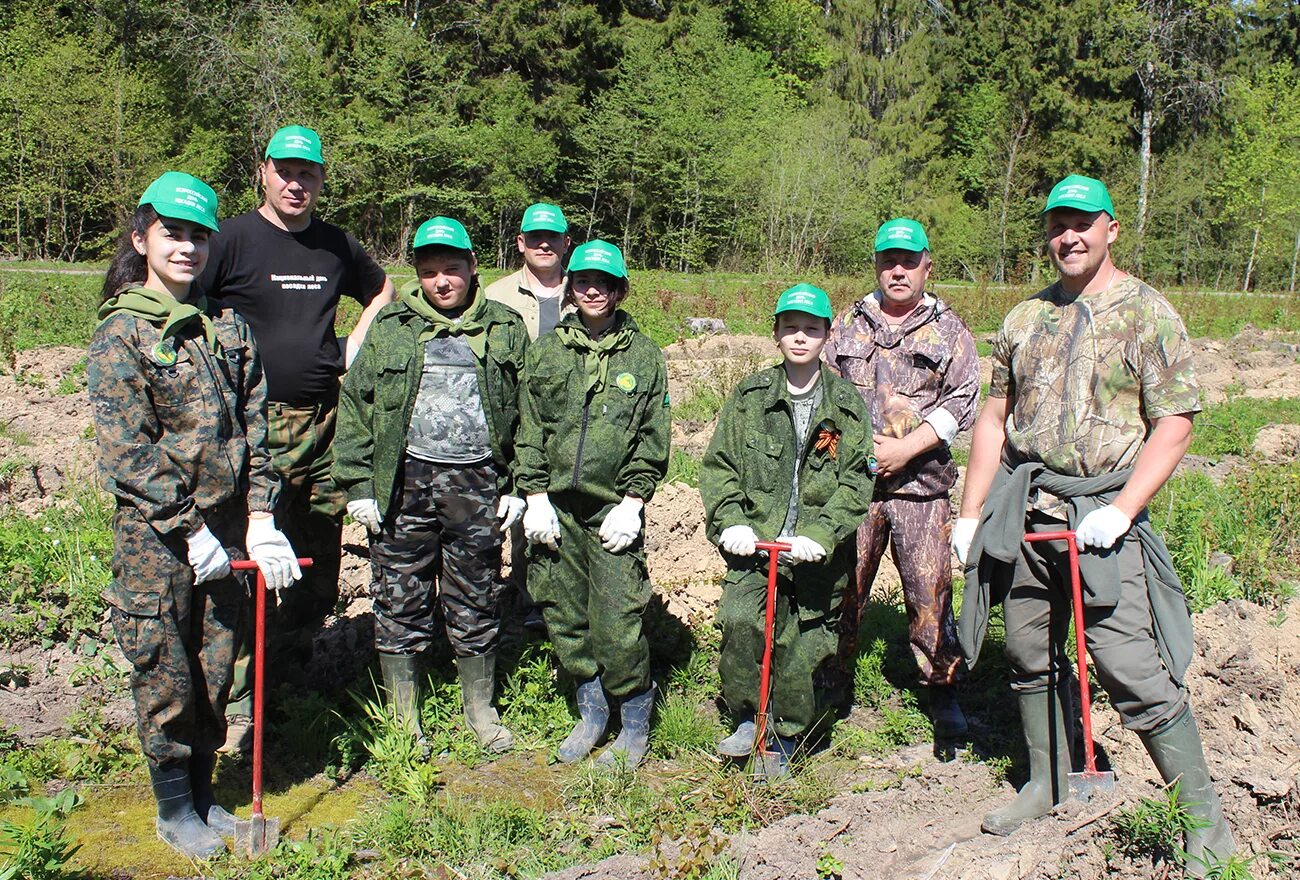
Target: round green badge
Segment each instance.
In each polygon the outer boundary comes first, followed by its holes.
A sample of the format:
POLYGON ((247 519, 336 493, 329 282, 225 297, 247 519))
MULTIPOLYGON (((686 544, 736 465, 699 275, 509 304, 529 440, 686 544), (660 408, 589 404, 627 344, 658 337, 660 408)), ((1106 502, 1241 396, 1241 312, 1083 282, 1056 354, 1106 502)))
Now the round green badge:
POLYGON ((616 377, 616 383, 618 387, 626 393, 630 393, 634 391, 637 384, 636 379, 632 374, 624 372, 620 374, 616 377))
POLYGON ((169 366, 174 365, 177 361, 177 354, 175 350, 169 342, 157 342, 152 349, 151 354, 155 362, 163 366, 169 366))

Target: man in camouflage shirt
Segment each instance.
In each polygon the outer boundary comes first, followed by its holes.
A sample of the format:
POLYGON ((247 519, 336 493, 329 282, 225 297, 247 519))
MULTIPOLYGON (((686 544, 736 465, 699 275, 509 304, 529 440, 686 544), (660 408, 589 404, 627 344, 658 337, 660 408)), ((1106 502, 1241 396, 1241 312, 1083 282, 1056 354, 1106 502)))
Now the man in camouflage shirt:
POLYGON ((972 666, 977 658, 982 626, 991 603, 1004 601, 1007 653, 1030 754, 1030 780, 1011 804, 984 817, 984 830, 1006 835, 1067 797, 1071 755, 1070 664, 1064 648, 1070 615, 1069 561, 1064 545, 1021 542, 1022 533, 1075 529, 1080 550, 1087 643, 1099 677, 1125 726, 1139 735, 1166 783, 1179 779, 1178 800, 1201 824, 1185 833, 1189 876, 1199 876, 1233 852, 1234 844, 1209 775, 1183 679, 1192 651, 1189 613, 1164 545, 1150 527, 1145 507, 1178 465, 1190 442, 1193 416, 1200 408, 1191 347, 1181 319, 1163 295, 1114 266, 1109 250, 1120 228, 1106 186, 1096 179, 1072 175, 1054 186, 1044 210, 1047 252, 1061 279, 1011 310, 998 334, 990 396, 977 422, 961 511, 953 536, 954 550, 968 568, 960 636, 972 666))
POLYGON ((875 267, 880 287, 835 319, 824 353, 827 364, 857 387, 871 410, 878 475, 870 512, 857 532, 858 557, 853 588, 846 592, 837 667, 845 677, 856 649, 860 621, 887 543, 900 573, 909 622, 909 638, 920 672, 921 684, 929 687, 936 738, 963 736, 968 727, 953 690, 961 659, 952 610, 952 583, 949 549, 951 514, 949 494, 958 474, 948 447, 958 432, 972 426, 979 389, 978 360, 972 335, 960 317, 946 304, 924 290, 932 267, 927 234, 917 221, 898 217, 881 225, 875 240, 875 267))

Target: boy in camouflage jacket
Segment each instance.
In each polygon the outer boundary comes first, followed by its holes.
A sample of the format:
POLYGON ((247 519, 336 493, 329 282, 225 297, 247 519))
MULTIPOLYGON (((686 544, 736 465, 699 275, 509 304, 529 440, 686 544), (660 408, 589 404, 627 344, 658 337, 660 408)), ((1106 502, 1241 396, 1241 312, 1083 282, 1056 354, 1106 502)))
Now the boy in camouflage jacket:
POLYGON ((220 837, 234 835, 235 817, 216 802, 211 784, 216 752, 226 738, 225 705, 230 691, 237 637, 245 623, 247 588, 232 576, 230 561, 248 551, 274 590, 288 586, 300 573, 287 539, 275 528, 272 513, 280 487, 265 444, 265 384, 253 336, 243 318, 202 298, 187 303, 190 285, 207 258, 209 233, 216 230, 217 196, 207 185, 187 174, 168 171, 147 188, 108 272, 86 367, 104 488, 115 498, 113 581, 104 594, 117 640, 128 663, 139 733, 158 807, 157 829, 160 839, 189 857, 207 859, 226 849, 220 837))
POLYGON ((774 314, 774 335, 785 361, 742 380, 725 404, 702 465, 700 486, 709 538, 719 545, 728 564, 718 620, 722 633, 720 668, 724 699, 740 720, 736 731, 719 745, 720 754, 741 758, 753 752, 760 669, 763 653, 768 561, 755 550, 756 540, 790 543, 779 569, 771 676, 771 740, 775 764, 760 770, 782 777, 800 738, 809 734, 827 716, 828 698, 820 678, 836 653, 838 614, 857 555, 853 535, 869 509, 873 480, 869 469, 872 435, 869 413, 854 386, 819 364, 832 316, 829 297, 818 288, 801 283, 780 295, 774 314))
POLYGON ((606 693, 621 701, 622 732, 598 760, 635 766, 644 759, 656 688, 650 678, 648 642, 642 631, 642 617, 651 592, 642 543, 642 512, 667 470, 670 438, 666 369, 661 351, 618 306, 628 292, 627 270, 620 249, 597 239, 573 250, 564 298, 578 307, 529 349, 520 401, 521 413, 518 484, 529 500, 523 527, 533 549, 528 572, 528 591, 539 604, 561 665, 578 681, 577 701, 582 719, 559 748, 559 759, 569 763, 587 756, 604 734, 610 711, 606 693))
POLYGON ((512 748, 513 740, 492 705, 501 614, 499 564, 504 532, 522 514, 524 503, 513 490, 514 437, 518 423, 517 385, 529 339, 519 313, 484 297, 478 283, 476 258, 465 228, 456 220, 437 216, 419 227, 412 242, 419 282, 380 311, 342 385, 333 477, 348 496, 348 513, 371 531, 377 646, 386 690, 399 714, 420 738, 417 658, 446 629, 455 655, 467 722, 483 747, 498 753, 512 748))

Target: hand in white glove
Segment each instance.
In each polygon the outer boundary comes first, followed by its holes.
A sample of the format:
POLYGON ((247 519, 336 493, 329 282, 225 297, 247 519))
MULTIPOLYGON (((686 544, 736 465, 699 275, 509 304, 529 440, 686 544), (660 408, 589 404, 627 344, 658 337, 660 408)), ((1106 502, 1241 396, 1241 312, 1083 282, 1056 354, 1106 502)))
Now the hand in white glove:
POLYGON ((977 530, 979 520, 975 517, 959 517, 954 523, 951 535, 951 543, 952 549, 960 564, 965 565, 974 536, 977 530))
POLYGON ((276 528, 273 517, 266 516, 249 519, 246 537, 246 549, 251 559, 256 562, 268 589, 279 591, 302 577, 295 553, 286 536, 276 528))
POLYGON ((812 539, 801 536, 795 536, 787 540, 790 546, 789 557, 795 562, 820 562, 826 557, 826 550, 817 542, 812 539))
POLYGON ((622 501, 606 514, 598 531, 604 549, 612 553, 622 552, 633 543, 641 532, 641 515, 644 503, 641 499, 625 495, 622 501))
POLYGON ((502 496, 499 502, 496 515, 500 523, 500 528, 503 532, 508 530, 520 519, 524 512, 526 503, 523 499, 515 496, 502 496))
POLYGON ((756 553, 756 547, 757 537, 753 529, 747 525, 733 525, 723 529, 719 537, 719 546, 728 553, 738 556, 749 556, 756 553))
POLYGON ((187 537, 187 550, 188 562, 194 573, 194 584, 199 584, 229 575, 231 571, 229 556, 219 541, 205 524, 197 531, 187 537))
POLYGON ((379 534, 381 527, 381 516, 376 499, 358 499, 347 503, 347 512, 352 519, 362 525, 372 534, 379 534))
POLYGON ((553 549, 557 547, 560 534, 558 518, 546 492, 528 496, 526 507, 522 520, 526 538, 533 543, 544 543, 553 549))
POLYGON ((1122 511, 1111 503, 1086 515, 1078 524, 1076 530, 1076 541, 1080 547, 1091 547, 1101 549, 1109 549, 1132 527, 1132 520, 1122 511))

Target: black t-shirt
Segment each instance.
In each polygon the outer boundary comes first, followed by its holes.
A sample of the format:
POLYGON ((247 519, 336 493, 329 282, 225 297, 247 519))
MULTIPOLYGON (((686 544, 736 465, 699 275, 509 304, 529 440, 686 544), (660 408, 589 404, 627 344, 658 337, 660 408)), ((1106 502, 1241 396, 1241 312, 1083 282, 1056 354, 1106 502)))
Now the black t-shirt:
POLYGON ((222 221, 220 232, 212 236, 209 262, 195 285, 195 293, 203 293, 235 309, 246 319, 255 336, 267 380, 269 400, 294 405, 308 405, 334 395, 343 365, 335 330, 335 315, 340 296, 346 295, 366 305, 381 291, 386 275, 352 235, 315 217, 305 231, 292 233, 273 225, 256 210, 222 221))

